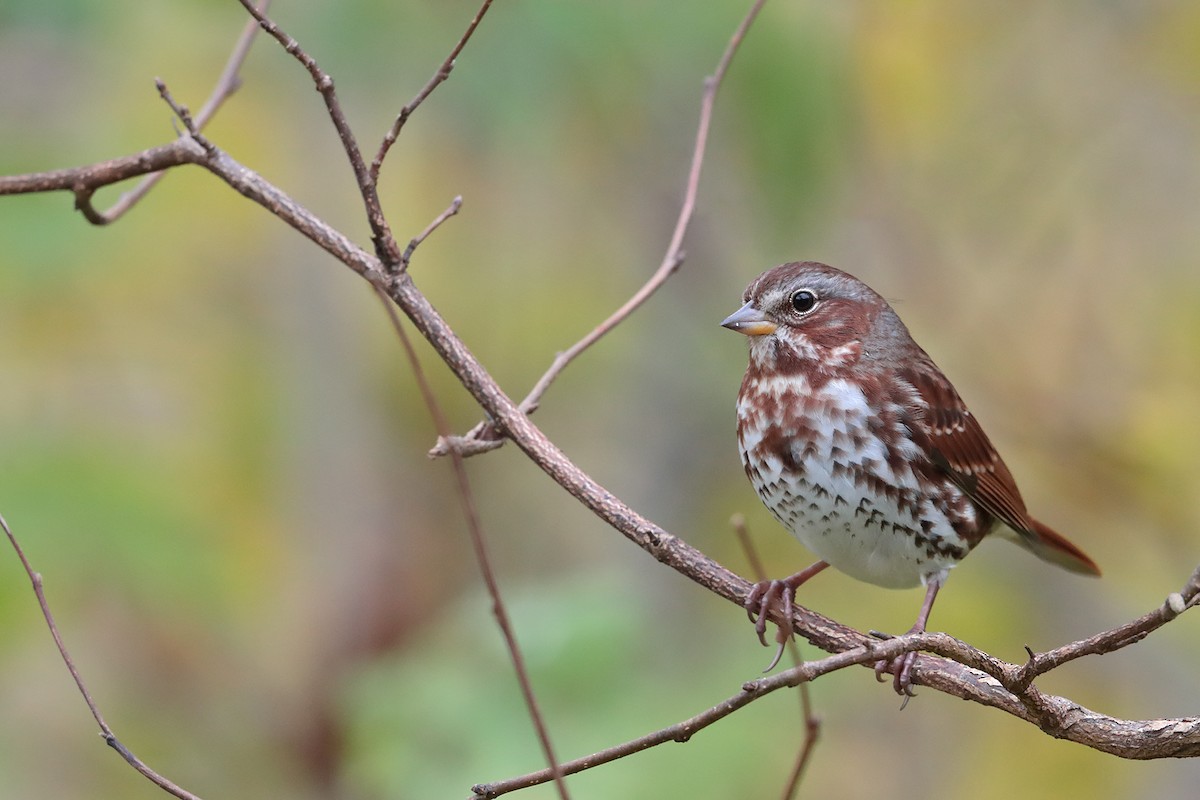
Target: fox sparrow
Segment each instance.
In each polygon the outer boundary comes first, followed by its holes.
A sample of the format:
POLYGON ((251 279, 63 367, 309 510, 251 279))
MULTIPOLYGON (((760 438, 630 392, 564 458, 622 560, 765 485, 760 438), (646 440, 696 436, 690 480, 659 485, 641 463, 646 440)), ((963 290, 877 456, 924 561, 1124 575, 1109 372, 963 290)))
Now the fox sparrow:
MULTIPOLYGON (((1099 576, 1098 566, 1076 546, 1029 515, 1009 470, 957 392, 881 296, 851 275, 817 262, 784 263, 760 275, 746 288, 743 306, 723 321, 723 326, 749 336, 749 364, 737 399, 738 442, 746 474, 769 511, 821 561, 790 577, 756 584, 745 605, 763 643, 768 611, 775 605, 783 620, 791 620, 796 588, 830 565, 862 581, 889 588, 926 587, 925 599, 910 633, 924 631, 933 602, 950 569, 991 532, 1003 534, 1045 560, 1075 572, 1099 576)), ((875 666, 879 677, 890 670, 896 692, 910 696, 914 652, 875 666)), ((791 633, 790 622, 778 632, 781 645, 791 633)))

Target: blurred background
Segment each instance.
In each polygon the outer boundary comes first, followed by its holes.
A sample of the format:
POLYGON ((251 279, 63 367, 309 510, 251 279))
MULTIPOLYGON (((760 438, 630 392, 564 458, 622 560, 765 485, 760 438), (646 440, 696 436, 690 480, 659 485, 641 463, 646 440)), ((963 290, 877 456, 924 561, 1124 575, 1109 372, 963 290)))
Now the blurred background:
MULTIPOLYGON (((548 393, 535 420, 585 469, 640 511, 735 570, 748 572, 727 520, 743 511, 774 575, 787 575, 811 559, 759 506, 735 455, 733 405, 745 360, 745 341, 718 327, 755 274, 782 261, 816 258, 857 273, 890 300, 985 423, 1037 515, 1083 546, 1106 570, 1100 582, 1073 577, 1002 543, 987 543, 955 572, 930 624, 1010 661, 1109 628, 1157 606, 1199 563, 1200 394, 1200 5, 1188 3, 859 2, 770 2, 739 53, 720 98, 686 264, 647 306, 568 370, 548 393)), ((0 199, 0 507, 43 576, 61 629, 100 706, 123 741, 159 771, 203 797, 386 798, 466 797, 471 787, 543 766, 473 560, 447 463, 425 458, 435 436, 393 332, 363 281, 200 169, 176 170, 132 213, 108 229, 87 226, 65 194, 0 199)), ((411 120, 383 170, 383 200, 399 239, 408 240, 460 193, 465 207, 416 253, 414 278, 512 396, 522 397, 552 359, 632 293, 660 262, 680 203, 702 86, 748 2, 497 2, 447 82, 411 120)), ((668 571, 589 515, 510 446, 468 462, 497 571, 559 754, 571 759, 682 720, 732 694, 768 662, 742 612, 668 571)), ((83 165, 169 141, 173 119, 152 86, 157 75, 192 109, 203 103, 245 19, 237 3, 5 0, 0 18, 0 173, 83 165)), ((889 688, 861 669, 822 678, 811 690, 824 727, 803 794, 840 797, 1183 797, 1200 781, 1200 762, 1130 763, 1050 738, 1003 714, 923 690, 902 714, 889 688)), ((58 656, 15 556, 0 552, 0 769, 6 797, 162 797, 103 745, 58 656)), ((367 151, 442 61, 477 8, 473 1, 278 3, 272 13, 336 78, 342 101, 367 151)), ((345 158, 307 75, 270 40, 259 40, 244 69, 245 84, 207 130, 213 141, 366 246, 370 240, 345 158)), ((575 797, 777 797, 803 733, 795 697, 781 692, 693 738, 569 779, 575 797)), ((1136 719, 1200 714, 1198 617, 1188 615, 1135 647, 1056 670, 1038 685, 1108 715, 1136 719)), ((915 618, 921 591, 888 592, 830 572, 804 589, 802 602, 849 625, 901 632, 915 618)), ((423 359, 456 429, 467 430, 480 413, 423 344, 423 359)))

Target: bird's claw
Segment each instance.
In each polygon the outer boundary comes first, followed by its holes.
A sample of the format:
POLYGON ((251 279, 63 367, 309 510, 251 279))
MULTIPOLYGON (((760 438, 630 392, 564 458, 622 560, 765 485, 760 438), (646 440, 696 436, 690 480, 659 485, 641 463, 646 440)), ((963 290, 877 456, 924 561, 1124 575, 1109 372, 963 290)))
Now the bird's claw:
POLYGON ((768 646, 765 637, 769 613, 775 604, 779 604, 781 619, 788 621, 778 624, 776 639, 779 646, 775 656, 764 672, 770 672, 779 662, 786 644, 792 637, 793 633, 790 621, 793 616, 795 608, 794 602, 795 588, 786 580, 777 579, 758 582, 752 589, 745 602, 745 606, 749 619, 755 623, 755 630, 762 646, 768 646))
MULTIPOLYGON (((881 659, 875 663, 874 670, 878 683, 886 680, 885 675, 891 673, 894 692, 904 698, 901 707, 901 711, 906 706, 911 698, 916 696, 912 681, 912 670, 918 654, 913 651, 901 654, 891 659, 881 659)), ((870 631, 870 635, 883 639, 896 638, 876 631, 870 631)))

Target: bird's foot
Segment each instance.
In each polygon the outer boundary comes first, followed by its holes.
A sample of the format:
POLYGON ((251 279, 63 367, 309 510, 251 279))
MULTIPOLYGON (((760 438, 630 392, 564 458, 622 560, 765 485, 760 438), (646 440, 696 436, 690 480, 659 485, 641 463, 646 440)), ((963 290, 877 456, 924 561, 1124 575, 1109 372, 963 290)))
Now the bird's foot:
MULTIPOLYGON (((877 662, 875 666, 876 679, 882 682, 885 674, 890 672, 893 676, 893 689, 904 698, 901 707, 901 711, 907 706, 908 702, 915 694, 912 688, 912 671, 918 655, 915 651, 910 651, 894 658, 877 662)), ((926 594, 920 611, 914 624, 905 635, 918 634, 926 632, 930 611, 940 588, 945 579, 945 570, 926 577, 926 594)), ((872 635, 883 639, 894 638, 871 630, 872 635)))
POLYGON ((754 585, 744 604, 749 619, 755 623, 755 629, 761 644, 767 645, 765 636, 769 613, 775 604, 779 602, 781 615, 785 619, 790 619, 794 608, 795 589, 788 582, 788 578, 760 581, 754 585))
MULTIPOLYGON (((901 711, 905 708, 911 698, 916 696, 912 682, 912 669, 918 655, 914 650, 889 659, 882 659, 876 662, 874 668, 876 679, 880 682, 887 680, 884 676, 890 673, 892 677, 893 688, 897 694, 904 698, 901 705, 901 711)), ((872 630, 870 634, 876 638, 885 639, 897 638, 891 635, 872 630)), ((920 633, 924 631, 915 627, 905 634, 920 633)))
POLYGON ((795 609, 794 599, 795 589, 789 578, 761 581, 755 585, 745 601, 745 606, 749 619, 755 623, 755 630, 762 646, 767 646, 765 635, 770 610, 778 603, 781 619, 789 621, 785 624, 778 623, 775 638, 778 646, 775 654, 769 665, 762 671, 769 672, 779 663, 787 642, 794 636, 790 622, 795 609))
POLYGON ((768 622, 768 617, 773 608, 778 608, 776 639, 778 647, 774 658, 763 672, 769 672, 778 664, 788 641, 793 638, 792 619, 795 609, 794 599, 797 588, 810 578, 829 566, 825 561, 818 561, 804 570, 786 578, 762 581, 754 585, 745 602, 744 606, 751 621, 755 623, 755 629, 762 646, 767 646, 765 635, 768 622))

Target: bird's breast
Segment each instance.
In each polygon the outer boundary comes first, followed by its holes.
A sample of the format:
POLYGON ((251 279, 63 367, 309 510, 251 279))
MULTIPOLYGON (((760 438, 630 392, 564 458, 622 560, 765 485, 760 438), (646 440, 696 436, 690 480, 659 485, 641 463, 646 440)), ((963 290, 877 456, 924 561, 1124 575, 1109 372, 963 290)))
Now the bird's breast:
POLYGON ((918 585, 926 577, 956 564, 971 548, 955 530, 975 508, 950 481, 929 482, 912 465, 922 456, 904 421, 903 409, 885 401, 871 402, 860 383, 835 377, 818 383, 803 375, 783 377, 747 376, 738 402, 738 441, 746 473, 765 505, 793 535, 823 560, 858 579, 886 587, 900 588, 918 585))

